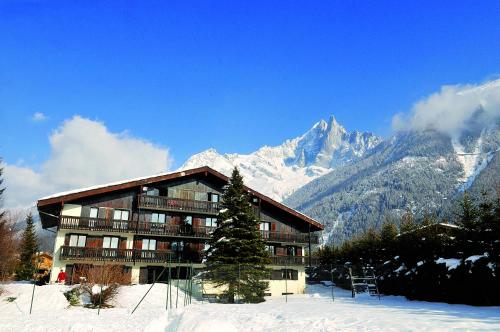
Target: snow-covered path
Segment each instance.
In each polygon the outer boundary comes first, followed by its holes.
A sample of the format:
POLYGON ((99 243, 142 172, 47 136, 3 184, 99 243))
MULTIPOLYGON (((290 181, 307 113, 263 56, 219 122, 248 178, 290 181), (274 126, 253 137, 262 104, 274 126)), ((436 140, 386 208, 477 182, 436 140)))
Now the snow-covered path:
POLYGON ((99 317, 96 310, 77 308, 66 309, 67 304, 62 294, 65 286, 52 286, 36 287, 37 296, 32 315, 28 315, 30 290, 30 285, 11 284, 6 287, 11 294, 6 296, 17 296, 17 300, 11 303, 5 301, 5 294, 0 301, 0 331, 176 331, 239 331, 302 331, 407 331, 480 330, 489 331, 500 330, 500 307, 477 307, 413 301, 408 301, 401 297, 384 297, 379 301, 373 298, 358 298, 354 300, 350 298, 350 292, 335 289, 335 302, 330 297, 331 289, 323 286, 309 286, 307 295, 289 296, 287 303, 284 298, 269 300, 261 304, 231 305, 199 303, 165 313, 165 285, 156 285, 136 313, 130 315, 131 310, 147 288, 147 285, 124 287, 119 298, 119 303, 128 303, 122 307, 102 310, 99 317))

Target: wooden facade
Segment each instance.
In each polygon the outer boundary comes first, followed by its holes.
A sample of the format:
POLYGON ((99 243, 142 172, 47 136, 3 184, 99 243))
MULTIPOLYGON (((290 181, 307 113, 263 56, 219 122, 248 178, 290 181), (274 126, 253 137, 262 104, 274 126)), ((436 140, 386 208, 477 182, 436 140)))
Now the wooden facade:
MULTIPOLYGON (((220 209, 223 186, 227 184, 228 178, 206 166, 198 169, 175 173, 70 193, 39 200, 38 207, 44 228, 58 227, 58 235, 64 236, 55 253, 60 261, 72 266, 77 262, 108 261, 127 265, 141 263, 160 264, 168 261, 201 263, 203 249, 214 228, 217 214, 220 209)), ((305 248, 319 242, 318 231, 322 230, 322 225, 310 218, 279 203, 247 187, 256 216, 261 222, 261 234, 268 244, 273 265, 307 265, 308 261, 304 256, 305 248)))

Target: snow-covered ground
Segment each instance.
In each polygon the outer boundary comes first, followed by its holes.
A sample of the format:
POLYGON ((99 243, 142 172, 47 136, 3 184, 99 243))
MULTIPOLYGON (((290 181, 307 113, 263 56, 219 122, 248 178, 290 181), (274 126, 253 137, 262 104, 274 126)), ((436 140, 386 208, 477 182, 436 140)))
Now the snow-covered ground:
POLYGON ((149 286, 145 285, 123 287, 117 300, 118 304, 115 308, 102 310, 98 317, 97 310, 74 307, 69 308, 63 293, 68 287, 55 285, 36 287, 33 311, 29 316, 29 308, 32 286, 25 284, 8 284, 3 287, 9 292, 0 297, 0 331, 190 331, 287 331, 405 331, 480 330, 489 331, 500 330, 500 307, 477 307, 413 301, 408 301, 401 297, 383 297, 380 301, 371 297, 350 298, 350 292, 334 288, 335 302, 331 297, 331 288, 323 286, 309 286, 306 295, 288 296, 288 302, 283 298, 271 299, 261 304, 230 305, 195 302, 189 306, 183 308, 183 297, 179 298, 178 309, 165 311, 166 285, 155 285, 137 311, 132 315, 132 310, 149 286), (8 296, 16 297, 16 301, 10 302, 5 301, 8 296))

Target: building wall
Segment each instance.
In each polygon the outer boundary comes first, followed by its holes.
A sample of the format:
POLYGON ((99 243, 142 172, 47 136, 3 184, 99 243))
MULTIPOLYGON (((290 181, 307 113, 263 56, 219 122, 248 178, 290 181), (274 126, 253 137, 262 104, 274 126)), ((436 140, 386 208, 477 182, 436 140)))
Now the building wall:
MULTIPOLYGON (((295 266, 290 269, 298 270, 298 280, 268 280, 269 284, 269 287, 266 293, 270 293, 270 297, 282 297, 284 293, 293 294, 304 294, 306 285, 305 278, 305 271, 304 267, 300 266, 295 266)), ((203 283, 203 293, 209 295, 218 295, 222 293, 225 289, 225 287, 215 288, 213 284, 207 283, 203 283)), ((284 267, 278 266, 273 266, 272 269, 276 269, 280 270, 284 267)))
MULTIPOLYGON (((66 265, 76 263, 85 263, 89 264, 93 263, 102 264, 102 262, 94 262, 86 260, 81 261, 69 260, 60 260, 61 246, 64 246, 67 234, 82 234, 86 235, 90 233, 90 232, 82 230, 72 230, 60 229, 57 233, 55 241, 53 261, 50 282, 57 282, 57 276, 60 270, 66 271, 66 265)), ((133 234, 121 233, 116 233, 102 232, 92 231, 91 234, 97 236, 119 236, 126 239, 126 249, 132 249, 133 247, 134 239, 133 234)), ((127 265, 127 264, 118 262, 118 264, 123 265, 127 265)))
MULTIPOLYGON (((131 211, 129 220, 139 220, 139 212, 141 213, 140 221, 149 221, 152 211, 144 210, 138 211, 136 203, 137 195, 141 190, 137 188, 103 195, 99 195, 78 200, 63 205, 61 215, 72 216, 76 217, 89 215, 90 207, 99 207, 111 209, 127 209, 131 211)), ((51 276, 51 281, 56 281, 57 275, 61 269, 65 270, 67 264, 79 263, 71 260, 60 261, 60 247, 64 245, 66 234, 83 234, 97 236, 117 236, 126 239, 126 249, 132 249, 138 245, 141 237, 157 238, 157 235, 139 235, 131 233, 103 232, 80 230, 59 229, 55 241, 53 266, 51 276)), ((156 188, 160 190, 160 195, 168 195, 169 189, 190 190, 205 193, 215 193, 222 194, 220 186, 203 179, 182 179, 149 185, 149 188, 156 188)), ((292 222, 276 209, 260 210, 258 201, 254 205, 262 221, 267 221, 272 223, 271 231, 287 232, 296 233, 301 231, 299 226, 292 222)), ((292 293, 303 293, 305 286, 305 278, 304 267, 299 267, 299 280, 288 280, 286 284, 292 293)), ((155 264, 142 262, 133 264, 122 262, 116 263, 132 267, 132 283, 139 283, 140 267, 154 266, 155 264)), ((285 280, 270 280, 270 292, 276 297, 285 291, 285 280)), ((157 211, 174 217, 167 219, 172 224, 180 223, 182 214, 178 213, 157 211)), ((204 216, 199 216, 194 213, 183 213, 193 216, 193 225, 204 225, 204 216)), ((286 255, 286 244, 274 243, 277 255, 286 255)), ((184 240, 188 242, 195 242, 198 250, 203 248, 202 241, 184 240)), ((167 247, 163 249, 168 249, 169 245, 174 239, 170 237, 163 237, 167 247)), ((297 252, 299 256, 305 252, 300 244, 293 244, 298 247, 297 252)), ((105 217, 111 218, 114 214, 110 209, 105 217)), ((87 260, 80 263, 90 263, 93 262, 87 260)), ((102 262, 98 261, 93 263, 102 265, 102 262)), ((175 238, 175 240, 182 240, 182 238, 175 238)))

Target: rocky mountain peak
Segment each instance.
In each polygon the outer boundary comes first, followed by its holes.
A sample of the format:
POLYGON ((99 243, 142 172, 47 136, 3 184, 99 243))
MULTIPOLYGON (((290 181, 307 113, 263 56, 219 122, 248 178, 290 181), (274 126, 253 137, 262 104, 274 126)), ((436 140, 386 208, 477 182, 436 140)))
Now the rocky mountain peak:
POLYGON ((370 133, 349 132, 331 115, 327 121, 321 120, 315 124, 304 134, 296 138, 287 140, 281 145, 272 147, 264 146, 249 155, 231 154, 220 154, 212 148, 194 155, 188 159, 181 169, 192 168, 207 165, 225 174, 229 174, 234 166, 238 166, 249 185, 278 200, 282 200, 298 188, 321 175, 328 173, 334 168, 362 156, 382 140, 370 133))

